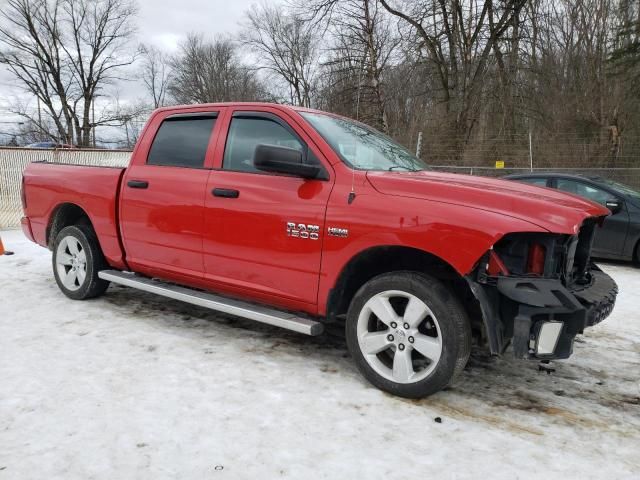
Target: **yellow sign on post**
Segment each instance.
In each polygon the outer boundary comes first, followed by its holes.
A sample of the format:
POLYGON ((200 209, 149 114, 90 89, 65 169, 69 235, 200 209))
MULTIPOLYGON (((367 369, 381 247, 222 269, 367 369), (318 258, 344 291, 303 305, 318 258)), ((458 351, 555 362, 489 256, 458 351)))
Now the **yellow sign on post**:
POLYGON ((495 164, 495 168, 498 169, 502 169, 506 166, 505 165, 504 161, 500 160, 496 160, 495 164))

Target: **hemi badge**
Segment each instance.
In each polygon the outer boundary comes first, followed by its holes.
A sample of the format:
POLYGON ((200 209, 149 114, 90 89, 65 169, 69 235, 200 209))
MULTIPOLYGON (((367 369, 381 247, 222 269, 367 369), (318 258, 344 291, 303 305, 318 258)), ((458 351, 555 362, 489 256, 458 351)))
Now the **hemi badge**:
POLYGON ((328 235, 330 236, 341 237, 343 238, 348 237, 348 229, 341 228, 335 227, 329 227, 328 230, 328 235))

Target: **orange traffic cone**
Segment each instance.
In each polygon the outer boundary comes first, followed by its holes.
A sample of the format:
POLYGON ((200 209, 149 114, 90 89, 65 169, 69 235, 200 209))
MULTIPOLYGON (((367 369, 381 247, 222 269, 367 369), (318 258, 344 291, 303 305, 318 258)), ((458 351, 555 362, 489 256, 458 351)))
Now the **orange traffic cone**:
POLYGON ((1 237, 0 238, 0 256, 3 255, 12 255, 13 253, 14 252, 6 251, 4 248, 1 237))

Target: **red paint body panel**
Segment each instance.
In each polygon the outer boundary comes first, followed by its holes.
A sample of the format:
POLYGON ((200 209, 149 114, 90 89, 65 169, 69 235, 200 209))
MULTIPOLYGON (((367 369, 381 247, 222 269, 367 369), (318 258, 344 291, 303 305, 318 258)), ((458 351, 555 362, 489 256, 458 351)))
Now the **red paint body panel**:
POLYGON ((30 222, 28 218, 26 217, 22 217, 21 220, 21 227, 24 234, 27 238, 33 242, 35 242, 35 241, 31 228, 30 222))
POLYGON ((124 169, 105 167, 94 167, 39 163, 31 163, 24 172, 27 207, 25 215, 29 220, 34 239, 39 245, 47 246, 47 227, 56 208, 67 203, 77 205, 87 213, 94 227, 104 254, 109 264, 117 268, 125 268, 122 250, 120 246, 116 215, 116 199, 124 169))
POLYGON ((376 189, 385 194, 407 197, 463 206, 480 210, 486 210, 520 219, 557 233, 574 234, 585 217, 585 212, 589 216, 607 215, 611 213, 604 207, 581 197, 567 195, 560 191, 491 178, 425 171, 427 172, 409 172, 400 174, 393 172, 369 172, 368 178, 376 189))
POLYGON ((123 182, 120 207, 120 217, 122 238, 127 256, 127 262, 133 270, 155 275, 161 271, 178 273, 201 278, 204 266, 203 261, 202 243, 204 222, 204 198, 209 171, 204 169, 194 169, 145 165, 133 165, 128 169, 123 182), (150 182, 148 189, 137 189, 128 187, 126 182, 137 179, 150 182))
POLYGON ((205 278, 221 285, 246 289, 252 292, 278 296, 315 305, 322 250, 322 237, 316 240, 289 237, 286 233, 287 222, 293 220, 297 223, 319 226, 321 232, 325 230, 325 212, 332 184, 324 181, 307 181, 297 178, 217 170, 210 173, 207 193, 216 188, 238 189, 241 195, 236 199, 221 198, 207 195, 205 203, 206 211, 204 245, 205 278))
POLYGON ((318 301, 320 314, 324 314, 329 293, 335 284, 338 276, 349 260, 359 253, 378 246, 405 246, 428 252, 444 260, 462 275, 468 273, 483 254, 498 240, 508 232, 545 232, 541 227, 522 220, 492 212, 478 210, 459 205, 420 200, 400 196, 392 197, 380 193, 367 181, 365 172, 356 172, 356 198, 350 206, 347 201, 351 186, 351 178, 336 183, 327 210, 327 224, 349 229, 349 238, 343 238, 327 236, 325 240, 318 301))
POLYGON ((106 256, 111 266, 135 271, 292 310, 299 310, 318 315, 325 315, 329 294, 347 263, 360 253, 378 246, 404 246, 425 251, 442 259, 462 275, 470 272, 483 254, 506 233, 547 231, 572 235, 585 218, 609 213, 600 205, 559 192, 505 181, 430 172, 367 172, 351 170, 298 112, 303 109, 267 104, 223 104, 162 108, 153 113, 133 153, 130 167, 126 170, 39 164, 30 165, 25 172, 28 222, 36 242, 46 245, 45 233, 55 208, 64 202, 77 204, 89 215, 106 256), (276 115, 289 125, 323 164, 330 178, 326 181, 222 170, 222 161, 228 129, 234 110, 264 111, 276 115), (146 165, 146 157, 161 122, 171 114, 218 112, 202 170, 146 165), (319 226, 318 240, 305 239, 286 235, 287 222, 319 226), (238 189, 239 198, 222 198, 211 195, 213 188, 238 189), (349 230, 346 238, 327 235, 328 226, 349 230), (127 188, 128 180, 148 180, 148 189, 127 188), (356 193, 353 203, 347 202, 351 191, 356 193))

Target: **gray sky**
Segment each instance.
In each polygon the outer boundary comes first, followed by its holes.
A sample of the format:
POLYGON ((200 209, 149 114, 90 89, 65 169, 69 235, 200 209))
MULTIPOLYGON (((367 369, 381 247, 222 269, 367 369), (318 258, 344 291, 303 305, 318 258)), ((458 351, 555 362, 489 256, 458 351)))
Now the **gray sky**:
MULTIPOLYGON (((237 33, 245 11, 253 4, 260 3, 260 0, 138 0, 139 10, 137 19, 138 29, 137 41, 151 44, 165 50, 174 50, 179 42, 190 32, 200 32, 210 36, 227 33, 237 33)), ((7 113, 8 106, 18 98, 30 100, 28 95, 15 86, 15 82, 5 67, 0 66, 0 121, 12 121, 16 118, 7 113)), ((128 101, 143 96, 144 92, 139 84, 125 82, 117 85, 120 101, 128 101)), ((6 0, 0 0, 1 9, 6 0)), ((276 3, 282 0, 269 0, 276 3)), ((0 124, 0 133, 4 130, 0 124)))
POLYGON ((140 9, 139 14, 139 35, 141 40, 168 49, 175 48, 178 42, 190 31, 194 31, 212 35, 224 33, 237 32, 244 13, 252 4, 260 3, 255 0, 138 0, 140 9))

